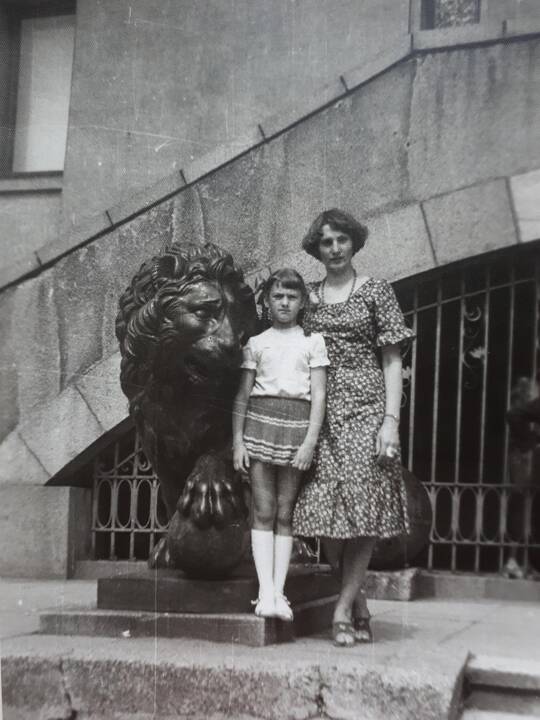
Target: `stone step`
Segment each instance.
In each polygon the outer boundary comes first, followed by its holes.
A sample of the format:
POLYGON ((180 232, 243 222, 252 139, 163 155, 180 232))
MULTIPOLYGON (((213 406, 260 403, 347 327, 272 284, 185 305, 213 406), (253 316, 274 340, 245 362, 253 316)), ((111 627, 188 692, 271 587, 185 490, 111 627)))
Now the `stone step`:
POLYGON ((47 720, 75 717, 87 720, 209 720, 276 720, 318 718, 341 718, 379 720, 456 720, 465 653, 453 654, 416 645, 395 653, 379 643, 340 651, 332 646, 328 635, 264 647, 248 647, 244 645, 206 642, 198 639, 84 637, 34 634, 2 640, 2 695, 5 720, 47 720))
POLYGON ((227 643, 237 643, 253 647, 264 646, 277 643, 290 642, 295 638, 322 632, 330 626, 336 595, 293 605, 294 623, 284 622, 277 619, 256 617, 253 613, 174 613, 159 613, 121 610, 106 610, 90 607, 64 608, 60 611, 40 613, 40 633, 45 635, 94 636, 129 638, 157 637, 162 638, 188 638, 227 643))
MULTIPOLYGON (((496 720, 504 720, 505 716, 516 717, 540 717, 540 663, 513 658, 490 656, 477 656, 471 658, 467 665, 465 673, 467 691, 465 700, 466 712, 483 712, 496 720)), ((473 716, 464 715, 464 720, 473 720, 473 716)))
POLYGON ((434 597, 448 599, 469 599, 478 600, 482 599, 519 601, 520 602, 540 602, 540 582, 532 579, 508 579, 499 575, 474 573, 466 573, 443 571, 430 571, 422 569, 416 582, 417 588, 417 597, 434 597))

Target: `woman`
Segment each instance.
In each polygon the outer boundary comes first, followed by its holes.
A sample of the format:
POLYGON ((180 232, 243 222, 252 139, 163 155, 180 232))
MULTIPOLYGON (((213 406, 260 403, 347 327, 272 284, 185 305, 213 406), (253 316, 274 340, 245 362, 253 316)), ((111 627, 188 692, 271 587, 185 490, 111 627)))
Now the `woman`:
POLYGON ((302 244, 305 250, 325 265, 326 277, 312 286, 311 307, 305 320, 308 330, 321 333, 326 341, 330 364, 328 369, 326 417, 319 440, 315 465, 302 489, 295 508, 293 529, 296 535, 321 537, 325 557, 341 574, 341 590, 333 615, 333 639, 338 647, 372 640, 367 608, 361 599, 366 570, 377 538, 391 537, 408 531, 406 496, 401 472, 399 441, 399 418, 402 389, 400 343, 414 336, 405 324, 392 288, 386 281, 358 275, 352 264, 353 255, 364 246, 368 230, 347 213, 335 209, 324 212, 316 218, 302 244))

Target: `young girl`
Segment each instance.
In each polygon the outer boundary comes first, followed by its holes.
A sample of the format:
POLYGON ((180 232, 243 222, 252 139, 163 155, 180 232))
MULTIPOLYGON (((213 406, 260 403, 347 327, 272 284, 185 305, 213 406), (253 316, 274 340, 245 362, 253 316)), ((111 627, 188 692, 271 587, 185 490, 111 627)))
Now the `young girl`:
POLYGON ((242 377, 234 405, 233 422, 233 461, 236 470, 249 471, 252 490, 252 550, 259 583, 259 594, 254 614, 264 617, 277 617, 291 622, 294 615, 283 592, 292 549, 292 512, 303 472, 310 467, 324 415, 326 379, 326 367, 329 363, 323 338, 320 334, 306 335, 296 321, 308 298, 306 287, 300 275, 292 269, 282 269, 272 274, 265 283, 263 297, 272 321, 272 327, 249 340, 244 350, 242 377))

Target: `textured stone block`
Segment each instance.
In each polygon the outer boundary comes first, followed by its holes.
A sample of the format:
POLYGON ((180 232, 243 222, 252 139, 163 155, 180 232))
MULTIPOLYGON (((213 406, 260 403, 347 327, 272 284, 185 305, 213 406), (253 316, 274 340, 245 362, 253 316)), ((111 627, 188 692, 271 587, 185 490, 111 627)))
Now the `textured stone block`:
POLYGON ((33 252, 27 254, 22 258, 13 263, 8 264, 2 263, 0 270, 0 289, 1 289, 21 279, 25 276, 40 268, 40 263, 35 253, 33 252))
MULTIPOLYGON (((252 613, 251 600, 257 596, 257 582, 253 570, 239 570, 231 579, 216 581, 197 580, 186 578, 181 571, 145 571, 132 575, 98 580, 98 608, 110 610, 134 610, 151 612, 194 613, 218 614, 223 613, 252 613)), ((329 571, 318 571, 312 567, 292 566, 286 584, 286 594, 293 605, 310 600, 314 600, 335 595, 338 591, 339 584, 329 571)))
POLYGON ((472 657, 467 664, 466 675, 468 682, 472 684, 495 688, 504 688, 516 691, 535 691, 540 693, 540 663, 531 660, 496 656, 478 655, 472 657))
POLYGON ((31 419, 20 426, 19 431, 26 444, 51 476, 55 475, 66 465, 75 458, 103 433, 103 429, 78 390, 73 387, 69 387, 44 407, 37 409, 31 419))
POLYGON ((271 272, 283 267, 291 267, 297 270, 302 276, 306 282, 309 282, 321 279, 324 275, 324 266, 317 260, 302 250, 288 253, 283 256, 274 259, 269 266, 271 272))
POLYGON ((383 48, 377 53, 368 57, 362 64, 343 73, 343 80, 348 90, 351 90, 368 81, 389 68, 393 65, 409 56, 412 50, 412 36, 409 34, 403 34, 397 38, 394 42, 383 48))
POLYGON ((48 658, 18 658, 10 660, 8 664, 2 663, 2 702, 5 720, 45 720, 51 718, 62 720, 72 717, 72 707, 66 692, 60 658, 53 662, 48 658))
POLYGON ((431 269, 436 265, 421 210, 419 205, 410 205, 398 210, 366 219, 366 223, 369 229, 369 234, 365 247, 355 255, 354 261, 358 274, 384 278, 391 281, 406 277, 431 269))
POLYGON ((120 353, 116 352, 90 368, 85 374, 78 378, 75 384, 101 425, 106 432, 125 420, 128 414, 128 405, 127 400, 120 387, 120 353))
POLYGON ((519 228, 520 236, 520 240, 524 242, 539 239, 540 237, 540 169, 510 178, 510 184, 516 216, 519 228))
POLYGON ((45 483, 49 479, 49 475, 37 459, 30 451, 16 431, 12 431, 0 444, 0 484, 20 483, 21 484, 40 485, 45 483))
POLYGON ((321 668, 321 700, 329 717, 347 720, 384 720, 394 718, 401 720, 447 720, 457 718, 461 701, 462 683, 462 670, 466 657, 465 653, 444 659, 436 655, 431 656, 425 647, 421 649, 422 657, 410 667, 392 665, 371 667, 358 663, 347 668, 321 668))
POLYGON ((104 211, 91 217, 81 220, 77 225, 60 236, 58 239, 46 244, 37 250, 37 254, 41 263, 45 264, 53 261, 94 237, 104 232, 112 226, 110 219, 104 211))
POLYGON ((0 486, 0 543, 3 551, 0 557, 0 576, 11 577, 52 578, 56 577, 67 578, 73 574, 76 559, 87 556, 90 537, 90 515, 91 511, 90 490, 82 488, 64 487, 44 487, 13 485, 0 486))
MULTIPOLYGON (((27 274, 28 270, 25 266, 36 250, 45 244, 53 241, 58 237, 59 229, 59 217, 61 209, 61 196, 59 192, 33 192, 14 190, 6 193, 0 186, 0 216, 1 222, 0 245, 1 266, 20 268, 21 275, 27 274)), ((23 182, 27 178, 19 178, 12 181, 14 183, 23 182)))
MULTIPOLYGON (((3 341, 11 350, 16 373, 17 403, 19 419, 24 421, 31 417, 36 409, 55 398, 59 392, 61 372, 61 356, 59 346, 59 333, 57 307, 55 299, 53 276, 52 270, 46 270, 36 277, 20 284, 15 288, 9 313, 10 324, 3 337, 3 341)), ((8 368, 1 368, 0 373, 10 372, 8 368)))
POLYGON ((302 119, 329 104, 336 101, 346 93, 346 88, 340 79, 337 76, 334 81, 311 95, 302 95, 296 99, 296 101, 276 114, 262 120, 260 124, 265 138, 270 138, 298 122, 302 119))
POLYGON ((410 89, 414 66, 407 63, 394 67, 381 82, 370 83, 267 143, 198 184, 205 222, 207 239, 223 245, 232 252, 248 273, 298 250, 301 240, 314 218, 326 207, 340 207, 360 217, 382 206, 398 205, 409 198, 407 186, 408 164, 405 140, 409 129, 410 89))
POLYGON ((467 188, 426 201, 424 206, 438 264, 443 264, 511 245, 517 242, 511 210, 505 182, 498 180, 467 188))
MULTIPOLYGON (((86 636, 129 637, 192 638, 214 642, 235 643, 256 647, 281 642, 290 642, 294 636, 292 624, 257 617, 251 613, 240 614, 162 613, 152 613, 129 611, 96 610, 91 608, 71 610, 67 608, 59 612, 45 613, 40 614, 40 632, 49 635, 79 635, 86 636)), ((328 627, 328 621, 323 626, 319 626, 315 629, 320 631, 328 627)), ((332 611, 333 599, 327 603, 332 611)))
POLYGON ((453 47, 465 45, 483 43, 497 40, 503 37, 503 27, 502 23, 493 22, 491 23, 473 24, 429 30, 421 30, 413 33, 412 47, 414 51, 421 50, 428 50, 453 47))
POLYGON ((365 591, 368 598, 382 600, 390 600, 409 601, 422 596, 421 591, 420 569, 416 568, 407 568, 409 569, 390 571, 368 571, 366 579, 365 591))
POLYGON ((254 122, 252 128, 246 131, 243 135, 228 142, 218 144, 215 149, 198 157, 184 166, 183 173, 185 178, 188 183, 192 183, 249 150, 260 144, 263 140, 257 127, 254 122))
POLYGON ((540 167, 540 120, 535 69, 539 62, 540 43, 532 40, 528 42, 502 43, 481 47, 470 47, 428 54, 415 62, 416 71, 411 98, 407 144, 408 182, 411 194, 418 201, 486 180, 520 173, 540 167))
POLYGON ((518 17, 506 20, 505 25, 505 37, 517 37, 531 35, 536 35, 540 34, 540 8, 537 6, 535 14, 521 15, 518 17))
POLYGON ((113 224, 118 224, 133 216, 141 213, 150 206, 161 202, 169 196, 178 192, 186 185, 181 171, 176 171, 152 185, 124 199, 106 211, 113 224))
POLYGON ((293 605, 294 623, 257 617, 251 612, 230 614, 176 613, 155 613, 119 610, 97 610, 93 608, 64 608, 60 611, 40 613, 40 633, 48 635, 67 635, 116 637, 191 638, 214 642, 237 643, 254 647, 292 641, 295 636, 299 637, 322 632, 330 627, 337 595, 317 600, 293 605))

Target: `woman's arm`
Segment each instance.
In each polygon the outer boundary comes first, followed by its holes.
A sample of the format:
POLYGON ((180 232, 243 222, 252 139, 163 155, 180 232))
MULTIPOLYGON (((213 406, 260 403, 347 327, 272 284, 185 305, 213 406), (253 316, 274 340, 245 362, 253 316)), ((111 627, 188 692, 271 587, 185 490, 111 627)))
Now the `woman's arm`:
POLYGON ((233 439, 233 461, 234 469, 246 472, 249 467, 249 457, 244 443, 243 436, 247 406, 254 383, 256 374, 255 370, 243 369, 242 372, 238 390, 233 405, 232 429, 233 439))
POLYGON ((379 462, 385 462, 400 459, 388 455, 387 451, 397 450, 399 443, 399 422, 402 391, 402 361, 399 345, 390 345, 382 347, 382 366, 385 388, 385 415, 377 436, 376 450, 379 462))
POLYGON ((311 405, 308 429, 303 444, 299 447, 291 465, 301 471, 307 470, 311 464, 315 448, 325 415, 326 385, 326 367, 316 367, 311 369, 310 373, 311 391, 311 405))

